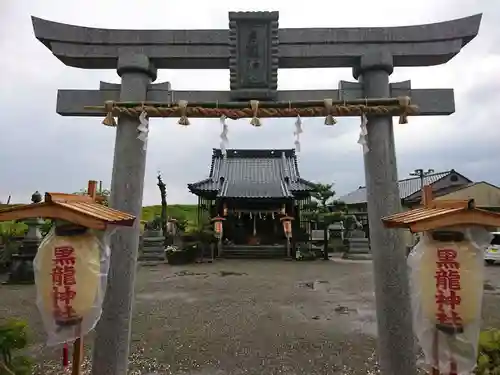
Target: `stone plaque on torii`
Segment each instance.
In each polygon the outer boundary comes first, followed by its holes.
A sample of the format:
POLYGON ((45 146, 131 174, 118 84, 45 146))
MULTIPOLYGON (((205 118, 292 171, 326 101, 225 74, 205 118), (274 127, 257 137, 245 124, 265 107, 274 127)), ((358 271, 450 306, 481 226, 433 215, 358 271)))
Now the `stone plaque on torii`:
MULTIPOLYGON (((445 22, 418 26, 379 28, 316 28, 278 29, 278 12, 229 12, 229 30, 115 30, 84 28, 33 18, 35 35, 65 65, 87 69, 116 69, 122 80, 120 85, 101 82, 100 90, 58 90, 57 113, 66 116, 103 116, 103 111, 98 109, 105 101, 177 103, 181 101, 194 102, 233 102, 255 100, 271 102, 321 101, 327 98, 338 101, 409 96, 421 115, 449 115, 455 111, 453 89, 411 89, 409 81, 389 84, 389 77, 395 67, 431 66, 446 63, 477 35, 482 15, 445 22), (313 68, 350 67, 359 83, 341 81, 338 90, 278 90, 277 74, 278 68, 313 68), (173 91, 169 83, 151 84, 156 78, 157 69, 230 69, 230 91, 173 91)), ((384 229, 380 219, 401 210, 398 186, 392 115, 368 115, 367 150, 364 157, 371 241, 372 245, 379 341, 378 350, 382 373, 414 375, 416 371, 405 253, 401 234, 396 230, 384 229)), ((131 311, 139 235, 138 225, 131 229, 120 229, 114 237, 111 246, 120 250, 112 252, 109 287, 101 321, 98 325, 94 353, 93 373, 101 375, 126 374, 129 349, 131 311)), ((138 118, 121 114, 117 127, 110 206, 139 216, 141 210, 146 154, 143 142, 137 138, 138 118)))

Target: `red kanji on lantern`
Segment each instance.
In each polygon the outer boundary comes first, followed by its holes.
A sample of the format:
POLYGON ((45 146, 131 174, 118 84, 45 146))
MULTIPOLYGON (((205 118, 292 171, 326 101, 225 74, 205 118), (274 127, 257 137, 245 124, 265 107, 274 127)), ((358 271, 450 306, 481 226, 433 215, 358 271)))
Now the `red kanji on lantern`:
POLYGON ((461 297, 455 292, 457 291, 449 291, 449 293, 445 294, 442 290, 438 290, 436 294, 436 303, 439 305, 444 305, 449 306, 453 311, 461 302, 461 297))
POLYGON ((456 250, 452 249, 444 248, 440 248, 442 249, 437 249, 438 260, 436 264, 439 268, 454 269, 458 269, 460 268, 460 264, 456 261, 458 255, 456 250))
POLYGON ((74 266, 65 266, 63 267, 59 266, 55 266, 52 270, 52 277, 53 285, 60 286, 72 285, 76 285, 76 281, 75 274, 76 274, 74 266))
POLYGON ((459 272, 455 269, 446 269, 438 268, 435 275, 436 283, 436 289, 451 290, 456 291, 461 289, 460 280, 460 276, 459 272))
POLYGON ((72 286, 76 285, 76 275, 75 268, 76 258, 74 254, 75 250, 69 246, 63 246, 54 248, 53 266, 51 274, 52 278, 54 309, 54 314, 57 319, 68 319, 75 316, 75 312, 72 306, 72 302, 76 296, 76 291, 72 289, 72 286))
POLYGON ((59 306, 57 310, 54 311, 54 315, 57 321, 58 320, 66 321, 77 317, 77 315, 75 311, 71 305, 66 305, 68 306, 59 306))
POLYGON ((462 319, 455 310, 461 303, 461 297, 457 292, 461 290, 460 277, 459 269, 460 265, 457 260, 458 254, 456 250, 447 248, 437 249, 437 255, 435 279, 436 281, 436 291, 435 300, 437 307, 436 319, 442 324, 451 325, 461 325, 462 319))
POLYGON ((59 318, 63 318, 67 319, 75 316, 74 310, 72 306, 72 302, 76 296, 76 292, 69 286, 60 287, 53 287, 54 301, 54 315, 59 318))
POLYGON ((75 297, 76 293, 70 286, 66 286, 62 288, 58 288, 57 291, 56 297, 58 301, 60 301, 64 303, 64 305, 69 305, 75 297))
POLYGON ((69 246, 65 246, 61 247, 56 247, 54 250, 54 257, 53 259, 54 265, 64 266, 65 265, 69 265, 74 266, 75 264, 76 259, 74 255, 74 248, 73 248, 69 246))
POLYGON ((436 314, 436 318, 439 323, 446 325, 461 325, 462 323, 462 318, 456 313, 458 312, 453 311, 452 310, 450 314, 447 314, 444 310, 444 308, 440 309, 439 308, 436 314))
POLYGON ((52 290, 52 294, 53 298, 52 297, 53 302, 53 306, 54 312, 56 315, 59 310, 60 312, 60 308, 58 298, 57 299, 58 288, 57 286, 53 286, 52 290))

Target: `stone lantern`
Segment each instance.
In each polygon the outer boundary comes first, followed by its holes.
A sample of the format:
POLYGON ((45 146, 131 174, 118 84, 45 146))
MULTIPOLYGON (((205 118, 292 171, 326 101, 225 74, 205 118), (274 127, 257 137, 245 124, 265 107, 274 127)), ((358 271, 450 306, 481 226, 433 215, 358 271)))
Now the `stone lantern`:
MULTIPOLYGON (((8 283, 19 284, 30 284, 34 283, 33 261, 36 255, 40 243, 43 238, 40 229, 44 222, 41 218, 29 218, 22 221, 27 225, 28 229, 22 241, 17 253, 13 254, 11 264, 8 281, 8 283)), ((42 202, 42 196, 37 190, 31 197, 32 204, 36 204, 42 202)))

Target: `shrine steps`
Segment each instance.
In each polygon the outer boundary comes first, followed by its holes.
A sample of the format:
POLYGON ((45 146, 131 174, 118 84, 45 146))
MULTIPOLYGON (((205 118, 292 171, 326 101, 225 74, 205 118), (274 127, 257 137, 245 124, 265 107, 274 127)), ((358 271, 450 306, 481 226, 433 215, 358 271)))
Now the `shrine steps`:
POLYGON ((286 250, 284 245, 232 245, 228 246, 224 246, 222 258, 241 259, 271 259, 282 258, 286 257, 286 250))
POLYGON ((372 260, 372 256, 369 242, 368 238, 361 237, 357 238, 348 238, 348 251, 345 252, 342 257, 343 259, 356 260, 372 260))
POLYGON ((166 259, 164 250, 159 251, 149 251, 141 253, 138 258, 139 261, 165 261, 166 259))
POLYGON ((372 256, 371 253, 345 253, 342 255, 342 259, 353 260, 372 260, 372 256))

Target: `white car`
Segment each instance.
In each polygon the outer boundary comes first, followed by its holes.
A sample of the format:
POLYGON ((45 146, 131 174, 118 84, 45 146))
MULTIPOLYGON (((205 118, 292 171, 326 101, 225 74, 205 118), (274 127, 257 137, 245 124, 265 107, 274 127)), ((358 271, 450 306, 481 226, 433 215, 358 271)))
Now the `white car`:
POLYGON ((492 235, 494 236, 489 247, 485 250, 484 255, 484 259, 486 263, 486 264, 491 265, 498 261, 500 262, 500 232, 493 232, 492 235))

